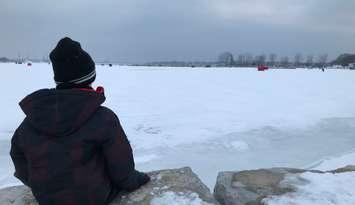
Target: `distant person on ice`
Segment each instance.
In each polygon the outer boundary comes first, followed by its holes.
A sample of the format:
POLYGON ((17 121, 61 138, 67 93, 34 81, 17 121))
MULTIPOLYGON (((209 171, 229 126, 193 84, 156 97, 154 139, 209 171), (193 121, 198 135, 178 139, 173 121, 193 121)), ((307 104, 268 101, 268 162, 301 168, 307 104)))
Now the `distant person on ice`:
POLYGON ((51 52, 50 57, 53 66, 56 89, 42 89, 31 94, 21 101, 20 105, 26 117, 13 136, 11 144, 11 156, 16 169, 15 176, 32 189, 34 195, 40 205, 104 205, 113 200, 119 191, 132 191, 147 183, 151 179, 146 174, 136 171, 131 147, 119 120, 113 111, 100 105, 106 101, 102 87, 95 90, 90 86, 96 78, 95 65, 89 54, 84 51, 78 42, 73 41, 69 38, 61 39, 55 49, 51 52))

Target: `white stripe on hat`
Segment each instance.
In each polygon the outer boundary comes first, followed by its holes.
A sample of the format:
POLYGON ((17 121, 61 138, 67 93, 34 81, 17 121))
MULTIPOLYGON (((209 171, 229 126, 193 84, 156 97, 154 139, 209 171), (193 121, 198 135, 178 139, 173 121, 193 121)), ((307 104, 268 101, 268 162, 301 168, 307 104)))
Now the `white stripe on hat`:
MULTIPOLYGON (((70 83, 79 84, 84 82, 94 77, 95 75, 96 77, 96 71, 94 70, 93 72, 89 73, 89 74, 79 78, 69 81, 67 82, 70 83)), ((66 82, 62 82, 56 81, 57 86, 58 85, 66 82)))

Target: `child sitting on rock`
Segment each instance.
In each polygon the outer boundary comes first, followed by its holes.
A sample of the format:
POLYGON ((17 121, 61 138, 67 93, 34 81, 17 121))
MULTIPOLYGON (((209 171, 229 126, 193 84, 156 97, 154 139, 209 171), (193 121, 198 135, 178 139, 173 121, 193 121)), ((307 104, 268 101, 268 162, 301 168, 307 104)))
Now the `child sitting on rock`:
POLYGON ((82 49, 79 43, 67 38, 61 39, 55 49, 51 52, 50 57, 54 72, 54 79, 57 85, 55 89, 42 89, 31 94, 21 101, 20 105, 26 117, 14 134, 11 145, 11 156, 16 169, 15 176, 32 189, 34 195, 40 205, 100 205, 107 204, 114 199, 119 191, 133 191, 150 180, 149 175, 136 171, 131 147, 124 131, 115 113, 102 105, 105 100, 104 90, 100 87, 95 90, 91 86, 96 77, 95 64, 89 54, 82 49))

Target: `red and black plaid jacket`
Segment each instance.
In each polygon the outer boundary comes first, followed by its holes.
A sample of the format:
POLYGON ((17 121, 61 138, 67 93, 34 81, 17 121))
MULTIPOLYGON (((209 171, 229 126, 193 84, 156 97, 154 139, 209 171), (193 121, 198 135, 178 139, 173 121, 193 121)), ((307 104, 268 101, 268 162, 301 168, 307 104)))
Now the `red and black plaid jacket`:
POLYGON ((15 133, 12 139, 11 154, 16 170, 15 176, 32 189, 34 195, 40 205, 100 205, 107 204, 119 190, 133 190, 139 187, 139 172, 135 171, 133 156, 131 147, 116 115, 109 109, 100 105, 105 101, 104 93, 91 90, 70 89, 66 90, 48 89, 42 89, 28 96, 19 103, 25 113, 26 117, 15 133))

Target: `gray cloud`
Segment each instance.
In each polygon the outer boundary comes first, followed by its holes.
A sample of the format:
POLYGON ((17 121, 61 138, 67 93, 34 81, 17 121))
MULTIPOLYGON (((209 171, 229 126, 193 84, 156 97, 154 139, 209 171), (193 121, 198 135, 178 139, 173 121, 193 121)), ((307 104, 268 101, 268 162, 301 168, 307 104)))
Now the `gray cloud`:
POLYGON ((298 52, 307 53, 329 53, 332 57, 343 52, 355 52, 355 30, 353 26, 355 22, 355 2, 346 0, 197 0, 181 0, 177 1, 155 0, 125 0, 117 1, 113 0, 91 1, 81 0, 71 1, 67 0, 57 1, 35 0, 30 1, 8 0, 1 0, 0 5, 0 18, 2 23, 0 37, 0 56, 16 57, 19 53, 23 56, 35 57, 40 58, 47 55, 61 37, 68 36, 80 41, 96 60, 112 60, 124 62, 139 62, 161 60, 213 60, 220 52, 228 50, 236 54, 243 52, 249 52, 257 54, 275 52, 281 55, 293 55, 298 52))

